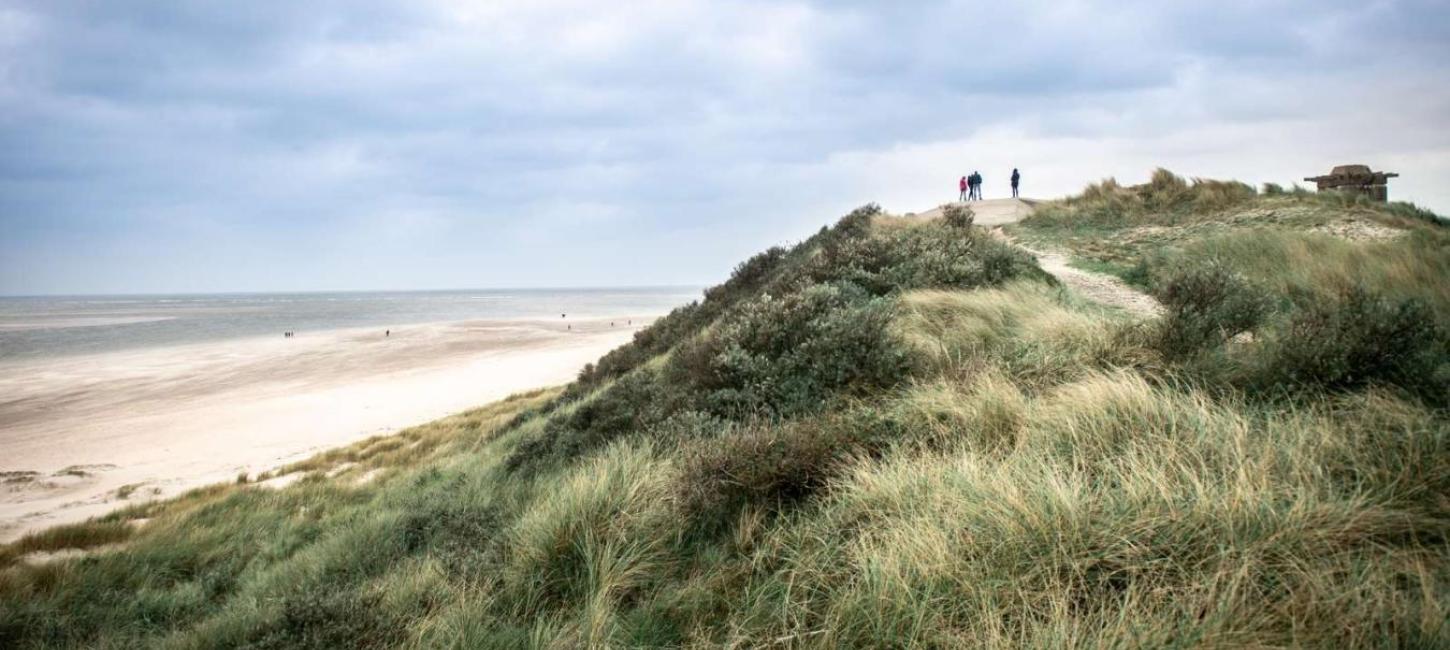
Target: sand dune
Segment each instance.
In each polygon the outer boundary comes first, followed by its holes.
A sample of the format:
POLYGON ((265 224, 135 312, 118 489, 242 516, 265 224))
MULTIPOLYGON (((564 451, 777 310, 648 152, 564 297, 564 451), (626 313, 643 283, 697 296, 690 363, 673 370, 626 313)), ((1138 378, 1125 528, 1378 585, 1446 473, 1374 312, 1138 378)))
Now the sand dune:
POLYGON ((253 339, 0 364, 0 542, 44 526, 81 520, 132 502, 171 495, 199 485, 233 479, 241 472, 255 473, 308 456, 317 451, 424 422, 524 390, 569 381, 581 366, 628 339, 649 318, 624 316, 615 320, 563 321, 489 321, 430 324, 398 329, 386 338, 381 329, 301 333, 294 338, 253 339))

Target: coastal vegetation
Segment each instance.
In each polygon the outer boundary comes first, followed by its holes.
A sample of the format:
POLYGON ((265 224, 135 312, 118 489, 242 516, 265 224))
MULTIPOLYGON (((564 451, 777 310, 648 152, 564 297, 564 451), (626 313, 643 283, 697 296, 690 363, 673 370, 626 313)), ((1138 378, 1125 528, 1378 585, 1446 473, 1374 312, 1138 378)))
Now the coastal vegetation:
POLYGON ((1110 272, 1158 298, 1164 312, 1148 319, 1086 301, 1039 268, 1031 255, 954 208, 934 222, 892 216, 867 205, 792 247, 775 247, 740 264, 731 277, 583 370, 577 381, 322 454, 306 462, 30 536, 0 549, 0 647, 1025 647, 1176 646, 1446 647, 1450 642, 1450 228, 1426 211, 1218 181, 1187 181, 1160 169, 1146 186, 1092 185, 1080 195, 1046 205, 1006 234, 1027 245, 1066 250, 1080 267, 1110 272))

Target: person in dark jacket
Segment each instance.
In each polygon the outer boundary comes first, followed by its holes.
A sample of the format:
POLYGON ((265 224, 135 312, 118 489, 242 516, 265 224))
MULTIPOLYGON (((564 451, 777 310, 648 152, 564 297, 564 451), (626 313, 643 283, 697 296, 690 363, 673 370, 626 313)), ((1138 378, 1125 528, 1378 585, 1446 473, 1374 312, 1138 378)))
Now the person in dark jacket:
POLYGON ((1014 168, 1010 179, 1013 198, 1017 198, 1020 179, 1020 174, 1018 169, 1014 168))

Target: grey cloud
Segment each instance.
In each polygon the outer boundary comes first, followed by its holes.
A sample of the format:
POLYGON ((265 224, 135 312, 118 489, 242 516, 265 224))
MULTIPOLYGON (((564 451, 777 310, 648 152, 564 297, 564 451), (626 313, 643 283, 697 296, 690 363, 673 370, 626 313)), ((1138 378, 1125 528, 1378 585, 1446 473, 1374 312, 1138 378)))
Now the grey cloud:
MULTIPOLYGON (((503 272, 520 242, 547 242, 577 265, 538 271, 538 284, 570 284, 570 276, 647 284, 656 271, 604 269, 609 259, 664 260, 648 242, 695 246, 675 281, 713 280, 741 253, 801 233, 798 224, 875 197, 841 181, 869 171, 837 167, 887 152, 1009 130, 1024 138, 1159 142, 1190 125, 1272 130, 1309 118, 1339 125, 1373 102, 1396 103, 1416 84, 1444 78, 1447 9, 1423 2, 1001 3, 959 2, 874 3, 648 2, 619 7, 569 0, 469 5, 416 1, 198 2, 25 2, 14 6, 32 17, 16 42, 0 42, 0 224, 0 292, 168 288, 163 272, 207 249, 229 258, 241 250, 289 262, 300 270, 286 287, 271 273, 221 267, 188 281, 187 288, 326 288, 375 257, 406 265, 394 281, 430 287, 503 272), (318 266, 319 248, 339 268, 318 266), (147 269, 147 256, 173 260, 147 269), (1367 78, 1380 96, 1365 99, 1367 78)), ((1445 116, 1445 94, 1421 91, 1419 104, 1374 147, 1411 152, 1405 134, 1445 116)), ((908 186, 917 178, 881 179, 908 186)))

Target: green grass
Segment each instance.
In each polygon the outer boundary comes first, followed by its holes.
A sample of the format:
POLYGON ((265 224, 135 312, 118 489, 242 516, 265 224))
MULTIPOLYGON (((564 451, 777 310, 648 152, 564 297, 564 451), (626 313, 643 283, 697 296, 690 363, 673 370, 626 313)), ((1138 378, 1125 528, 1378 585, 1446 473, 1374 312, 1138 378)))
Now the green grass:
POLYGON ((1162 319, 1139 321, 1072 296, 1020 254, 960 221, 921 224, 862 209, 797 246, 756 256, 701 302, 679 310, 585 371, 579 381, 333 451, 259 477, 121 511, 96 522, 44 532, 0 549, 0 647, 1223 647, 1446 647, 1450 630, 1450 419, 1435 392, 1448 381, 1444 233, 1415 214, 1285 192, 1262 196, 1237 183, 1187 182, 1159 173, 1146 191, 1105 184, 1019 227, 1018 235, 1071 247, 1085 266, 1136 276, 1169 307, 1162 319), (1328 223, 1370 212, 1408 234, 1385 241, 1348 241, 1287 226, 1283 214, 1328 223), (37 563, 24 554, 62 549, 96 549, 78 557, 37 563), (286 473, 305 477, 282 489, 266 483, 286 473))
POLYGON ((83 551, 120 543, 130 538, 134 529, 127 523, 111 521, 91 521, 78 524, 58 526, 25 536, 18 540, 0 548, 0 568, 12 565, 28 554, 39 554, 69 551, 83 551))
POLYGON ((1113 276, 1122 280, 1135 288, 1146 289, 1148 279, 1140 267, 1123 263, 1090 258, 1074 257, 1069 260, 1069 266, 1085 271, 1113 276))

